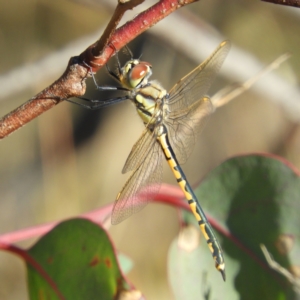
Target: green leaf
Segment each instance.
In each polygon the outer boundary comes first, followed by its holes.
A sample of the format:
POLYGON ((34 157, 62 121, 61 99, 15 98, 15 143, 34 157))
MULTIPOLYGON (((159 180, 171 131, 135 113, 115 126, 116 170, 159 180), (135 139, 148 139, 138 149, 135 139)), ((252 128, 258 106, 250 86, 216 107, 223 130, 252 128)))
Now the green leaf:
POLYGON ((128 274, 132 269, 134 265, 133 261, 126 255, 124 253, 120 253, 120 251, 117 256, 120 267, 123 273, 124 274, 128 274))
POLYGON ((28 252, 31 257, 37 262, 51 279, 54 284, 51 286, 47 280, 35 268, 28 264, 28 282, 30 299, 50 299, 70 299, 74 300, 93 299, 99 299, 108 300, 115 299, 116 294, 122 289, 128 287, 119 269, 114 250, 106 233, 101 227, 85 219, 73 219, 61 223, 50 232, 40 239, 28 252))
POLYGON ((298 270, 300 262, 300 245, 299 241, 300 225, 300 180, 294 168, 287 162, 279 158, 265 155, 250 155, 237 157, 228 160, 212 171, 205 179, 196 190, 196 194, 203 208, 221 226, 223 235, 217 234, 223 248, 225 255, 227 282, 222 284, 220 275, 214 268, 214 262, 208 249, 204 238, 200 239, 200 246, 192 253, 183 253, 176 243, 170 251, 170 259, 169 264, 174 271, 174 263, 178 268, 175 275, 182 278, 181 285, 188 285, 192 281, 195 285, 198 280, 198 291, 184 294, 180 294, 178 283, 173 285, 176 289, 176 299, 197 299, 191 295, 197 293, 200 299, 224 299, 294 299, 295 295, 292 286, 284 276, 275 271, 270 269, 260 248, 260 244, 264 244, 273 256, 275 261, 288 270, 298 270), (210 298, 206 297, 206 290, 210 290, 210 298), (205 280, 206 286, 199 288, 205 280), (191 275, 198 271, 197 275, 191 275))
POLYGON ((228 278, 225 284, 219 272, 214 267, 214 262, 205 240, 198 228, 190 224, 182 229, 179 235, 170 246, 168 258, 168 275, 174 294, 175 299, 179 300, 183 299, 188 300, 228 299, 232 300, 239 299, 238 294, 232 287, 232 282, 230 282, 233 277, 231 273, 237 272, 239 267, 237 263, 229 257, 226 262, 231 267, 227 271, 227 276, 228 278))

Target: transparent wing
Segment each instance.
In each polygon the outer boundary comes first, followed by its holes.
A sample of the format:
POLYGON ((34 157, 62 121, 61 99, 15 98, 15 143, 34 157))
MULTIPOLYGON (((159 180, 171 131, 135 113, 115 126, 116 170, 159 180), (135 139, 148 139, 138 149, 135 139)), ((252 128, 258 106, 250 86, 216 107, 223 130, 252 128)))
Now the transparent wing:
POLYGON ((140 137, 134 145, 128 157, 122 170, 122 173, 125 174, 126 172, 134 170, 138 168, 145 159, 155 143, 156 143, 156 139, 153 133, 151 133, 146 127, 140 137))
POLYGON ((207 118, 214 110, 213 106, 209 98, 204 96, 211 85, 225 58, 229 50, 230 46, 229 41, 223 41, 213 53, 212 55, 196 68, 180 80, 169 92, 169 98, 166 99, 167 112, 166 121, 170 136, 170 142, 178 159, 180 164, 184 164, 191 153, 194 147, 197 136, 205 125, 207 118))
POLYGON ((170 96, 168 102, 170 111, 177 111, 188 107, 196 101, 201 99, 207 92, 226 57, 230 48, 230 41, 223 41, 214 52, 213 52, 209 58, 208 58, 196 68, 177 82, 174 87, 170 90, 169 94, 170 96))
POLYGON ((208 97, 204 97, 183 111, 181 111, 179 115, 171 114, 165 121, 168 131, 171 145, 180 164, 184 164, 190 155, 194 147, 197 137, 200 133, 214 109, 213 105, 208 97))
POLYGON ((155 196, 159 190, 162 178, 162 157, 163 153, 158 142, 155 142, 144 160, 133 173, 124 186, 118 196, 114 204, 112 215, 112 224, 117 224, 124 220, 133 214, 136 213, 146 206, 155 196))

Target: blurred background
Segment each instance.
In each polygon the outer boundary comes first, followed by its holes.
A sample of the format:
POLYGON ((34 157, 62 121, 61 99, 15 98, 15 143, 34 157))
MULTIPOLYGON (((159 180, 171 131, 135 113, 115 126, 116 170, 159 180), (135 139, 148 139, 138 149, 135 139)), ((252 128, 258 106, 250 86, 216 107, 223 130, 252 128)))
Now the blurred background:
MULTIPOLYGON (((300 39, 299 30, 300 10, 252 0, 203 0, 179 10, 140 36, 129 45, 134 55, 153 64, 153 77, 169 89, 182 77, 203 61, 225 38, 232 42, 232 49, 221 72, 210 91, 210 96, 226 85, 247 80, 283 53, 290 52, 293 56, 273 72, 260 79, 257 85, 227 105, 219 109, 212 115, 184 169, 191 183, 196 184, 211 170, 229 157, 252 152, 268 152, 281 155, 300 169, 300 92, 298 88, 300 73, 300 39)), ((0 147, 0 234, 52 221, 59 221, 97 208, 113 201, 128 177, 120 173, 132 146, 144 128, 131 103, 126 102, 97 111, 89 111, 68 103, 62 103, 3 140, 0 147)), ((51 83, 62 74, 70 57, 77 55, 99 38, 113 11, 116 0, 66 0, 54 1, 46 0, 8 1, 0 0, 0 115, 3 116, 26 101, 51 83)), ((173 299, 166 276, 166 259, 169 245, 178 232, 177 214, 175 208, 154 204, 110 230, 117 248, 133 259, 135 265, 128 277, 149 299, 173 299)), ((0 252, 0 299, 7 300, 27 299, 25 266, 20 259, 8 253, 0 252)), ((86 97, 94 99, 106 99, 113 96, 96 90, 93 82, 89 79, 86 97)), ((99 85, 114 84, 103 68, 97 75, 99 85)), ((164 175, 164 183, 176 184, 166 165, 164 175)), ((126 15, 124 21, 136 15, 143 7, 139 7, 126 15)), ((19 243, 22 247, 32 246, 33 240, 19 243)), ((146 0, 144 7, 154 3, 146 0)), ((123 62, 127 56, 121 56, 123 62)), ((115 65, 112 58, 110 65, 115 65)))

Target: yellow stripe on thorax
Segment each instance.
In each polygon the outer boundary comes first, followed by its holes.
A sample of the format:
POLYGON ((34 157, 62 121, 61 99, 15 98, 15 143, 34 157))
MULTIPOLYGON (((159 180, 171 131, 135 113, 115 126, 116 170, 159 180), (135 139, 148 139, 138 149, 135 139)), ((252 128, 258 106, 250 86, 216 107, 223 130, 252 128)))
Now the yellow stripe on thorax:
POLYGON ((151 85, 141 88, 136 92, 135 99, 137 107, 137 110, 139 115, 145 124, 148 124, 151 120, 154 122, 156 121, 155 118, 152 118, 156 108, 156 104, 158 100, 162 99, 166 96, 167 92, 166 90, 161 87, 161 85, 155 82, 151 82, 151 85), (150 114, 146 114, 143 110, 147 111, 150 114), (138 107, 138 103, 142 108, 142 109, 138 107))

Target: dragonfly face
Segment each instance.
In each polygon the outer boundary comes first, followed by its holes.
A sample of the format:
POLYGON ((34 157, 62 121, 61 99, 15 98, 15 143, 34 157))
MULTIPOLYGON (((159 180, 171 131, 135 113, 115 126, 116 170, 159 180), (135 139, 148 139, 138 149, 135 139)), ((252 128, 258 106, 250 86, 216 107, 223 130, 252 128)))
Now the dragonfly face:
POLYGON ((129 61, 128 61, 121 70, 121 73, 119 79, 121 84, 129 89, 134 89, 147 84, 148 80, 148 79, 152 74, 152 65, 146 62, 140 61, 137 59, 133 59, 129 61))

